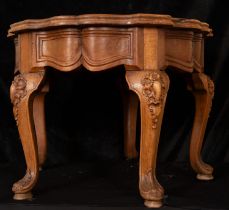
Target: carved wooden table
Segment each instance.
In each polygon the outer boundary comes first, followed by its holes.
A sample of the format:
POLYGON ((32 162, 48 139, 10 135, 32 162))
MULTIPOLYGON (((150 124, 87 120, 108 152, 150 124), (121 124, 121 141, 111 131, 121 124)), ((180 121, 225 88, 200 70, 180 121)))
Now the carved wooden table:
POLYGON ((136 117, 138 101, 140 101, 141 113, 141 134, 139 180, 139 189, 147 207, 158 207, 162 205, 164 190, 157 180, 155 174, 157 150, 166 97, 169 86, 169 79, 164 70, 168 68, 182 70, 187 78, 189 90, 194 94, 196 106, 195 118, 191 137, 190 154, 191 165, 197 173, 197 178, 203 180, 209 180, 213 178, 212 174, 213 168, 202 161, 200 154, 206 125, 211 106, 214 89, 213 83, 204 73, 204 38, 211 35, 211 30, 208 25, 197 20, 178 19, 167 15, 139 14, 129 15, 105 15, 58 16, 47 19, 22 21, 11 25, 8 35, 14 38, 16 49, 16 57, 15 78, 11 86, 11 99, 14 106, 14 113, 25 155, 27 166, 26 175, 13 185, 13 190, 15 194, 14 198, 19 200, 32 198, 31 192, 38 178, 39 169, 45 160, 46 150, 46 140, 44 106, 44 97, 48 90, 48 82, 45 77, 46 69, 49 66, 61 71, 68 72, 83 66, 92 71, 100 71, 121 65, 125 66, 127 83, 133 92, 127 97, 127 109, 125 115, 125 150, 127 157, 136 157, 135 143, 136 117))

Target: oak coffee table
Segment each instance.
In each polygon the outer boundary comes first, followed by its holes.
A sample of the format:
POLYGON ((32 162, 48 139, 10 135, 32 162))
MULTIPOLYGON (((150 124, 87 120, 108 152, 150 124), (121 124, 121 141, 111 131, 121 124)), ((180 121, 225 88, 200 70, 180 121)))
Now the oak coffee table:
POLYGON ((75 70, 82 66, 91 71, 100 71, 109 69, 117 66, 124 65, 126 73, 126 80, 131 91, 127 99, 127 108, 125 114, 125 151, 127 157, 136 157, 135 141, 137 104, 140 100, 141 128, 140 158, 139 175, 139 189, 147 207, 161 207, 164 193, 163 188, 157 180, 155 174, 157 151, 161 126, 169 83, 169 79, 164 69, 168 68, 181 71, 187 79, 188 89, 194 94, 196 107, 190 147, 190 159, 192 167, 196 171, 198 180, 211 180, 213 169, 210 165, 204 163, 201 157, 201 151, 206 125, 211 107, 214 90, 214 84, 204 72, 204 38, 212 35, 212 31, 207 24, 197 20, 174 18, 168 15, 142 14, 123 15, 101 14, 91 14, 76 16, 57 16, 46 19, 26 20, 11 25, 8 36, 13 37, 15 42, 16 52, 15 77, 12 83, 10 91, 14 114, 17 124, 25 156, 27 167, 25 176, 13 185, 14 199, 20 200, 33 198, 31 192, 37 181, 40 168, 44 162, 46 154, 46 138, 44 108, 44 98, 49 89, 46 77, 46 67, 52 67, 60 71, 67 72, 75 70))

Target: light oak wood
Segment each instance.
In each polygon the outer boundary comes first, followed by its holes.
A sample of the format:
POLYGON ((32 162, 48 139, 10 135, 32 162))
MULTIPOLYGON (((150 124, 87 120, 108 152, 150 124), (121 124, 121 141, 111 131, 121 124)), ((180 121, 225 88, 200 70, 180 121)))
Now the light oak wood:
POLYGON ((83 66, 90 71, 102 71, 124 64, 126 73, 126 81, 133 92, 126 95, 124 106, 125 113, 124 118, 124 147, 125 155, 129 158, 137 157, 136 146, 136 126, 138 103, 140 103, 141 131, 140 154, 139 183, 140 194, 145 200, 145 205, 150 208, 161 207, 164 193, 163 187, 158 183, 155 175, 157 150, 166 97, 169 86, 169 80, 164 70, 168 68, 181 71, 189 75, 189 89, 193 92, 196 103, 196 110, 190 146, 190 159, 192 167, 198 173, 197 178, 204 180, 212 179, 212 167, 204 163, 200 155, 207 121, 211 106, 214 89, 213 83, 204 73, 204 39, 212 35, 212 31, 206 23, 191 19, 172 18, 168 15, 140 14, 126 15, 90 14, 92 15, 68 16, 60 16, 38 20, 26 20, 11 25, 8 36, 14 38, 16 51, 15 62, 15 78, 11 87, 11 99, 14 106, 14 113, 24 150, 27 166, 26 176, 14 185, 15 199, 31 199, 31 192, 37 180, 39 167, 44 163, 46 154, 46 137, 45 128, 44 97, 48 89, 45 85, 45 68, 49 66, 61 71, 67 72, 75 70, 83 66))

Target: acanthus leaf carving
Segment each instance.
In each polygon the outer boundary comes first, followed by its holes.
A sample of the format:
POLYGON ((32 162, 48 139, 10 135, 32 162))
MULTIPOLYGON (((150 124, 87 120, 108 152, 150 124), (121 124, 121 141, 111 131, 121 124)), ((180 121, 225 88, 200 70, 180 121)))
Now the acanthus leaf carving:
POLYGON ((157 128, 158 118, 159 115, 162 109, 162 106, 164 99, 166 91, 166 88, 165 83, 162 77, 159 73, 155 72, 154 72, 144 75, 146 76, 142 79, 141 83, 143 87, 143 95, 146 97, 149 109, 151 114, 152 120, 152 127, 153 129, 157 128))

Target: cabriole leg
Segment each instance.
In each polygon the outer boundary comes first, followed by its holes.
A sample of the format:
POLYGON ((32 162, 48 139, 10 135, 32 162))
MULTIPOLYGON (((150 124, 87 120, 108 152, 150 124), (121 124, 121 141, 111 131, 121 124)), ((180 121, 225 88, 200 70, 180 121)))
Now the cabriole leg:
POLYGON ((18 200, 31 199, 32 197, 31 191, 37 181, 39 172, 38 171, 39 164, 38 161, 38 152, 36 136, 34 127, 33 112, 33 102, 35 93, 39 90, 39 86, 43 84, 45 72, 39 72, 37 73, 32 73, 20 74, 15 77, 10 90, 11 100, 13 104, 13 108, 15 119, 18 125, 18 129, 24 152, 27 168, 25 176, 20 180, 14 184, 12 189, 15 194, 14 199, 18 200))
POLYGON ((136 148, 136 131, 137 117, 138 105, 139 101, 137 95, 131 91, 129 91, 125 94, 123 94, 124 112, 124 151, 126 158, 130 159, 135 158, 139 155, 138 154, 136 148))
POLYGON ((141 117, 141 136, 140 151, 139 186, 141 196, 145 199, 145 206, 152 208, 157 208, 161 206, 164 193, 162 186, 157 181, 155 173, 157 153, 158 146, 161 126, 166 98, 169 85, 169 79, 166 73, 161 71, 126 71, 126 79, 128 83, 130 89, 137 93, 140 101, 141 117))
POLYGON ((209 79, 209 77, 202 73, 192 73, 192 79, 189 85, 189 90, 193 93, 195 100, 195 116, 194 121, 191 138, 190 149, 190 159, 192 167, 197 173, 197 179, 204 180, 209 180, 213 179, 212 172, 213 174, 213 168, 209 165, 204 162, 201 157, 201 152, 203 141, 204 136, 207 123, 212 104, 212 100, 214 93, 214 85, 213 81, 209 79))
POLYGON ((49 91, 49 87, 48 84, 45 84, 42 88, 36 95, 34 99, 33 106, 33 114, 35 127, 37 140, 38 147, 39 167, 40 171, 42 169, 42 165, 43 165, 46 159, 47 147, 46 131, 45 116, 45 96, 48 91, 49 91))

